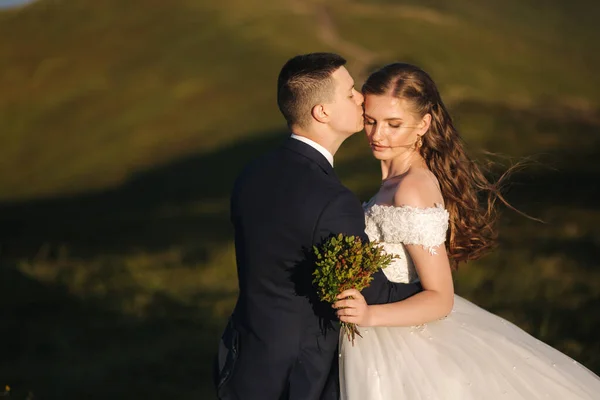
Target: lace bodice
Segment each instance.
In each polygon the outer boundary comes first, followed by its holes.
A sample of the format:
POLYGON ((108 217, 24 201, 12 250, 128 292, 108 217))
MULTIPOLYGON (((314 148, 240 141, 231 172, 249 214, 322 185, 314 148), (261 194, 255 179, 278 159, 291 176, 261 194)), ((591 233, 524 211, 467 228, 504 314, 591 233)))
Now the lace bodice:
POLYGON ((384 248, 388 253, 400 256, 394 260, 391 265, 382 270, 390 281, 406 283, 419 280, 413 263, 404 245, 421 245, 432 254, 436 254, 436 248, 445 242, 446 234, 448 227, 449 214, 440 204, 430 208, 419 208, 408 206, 397 207, 373 204, 364 206, 365 212, 366 232, 370 240, 381 242, 384 248))

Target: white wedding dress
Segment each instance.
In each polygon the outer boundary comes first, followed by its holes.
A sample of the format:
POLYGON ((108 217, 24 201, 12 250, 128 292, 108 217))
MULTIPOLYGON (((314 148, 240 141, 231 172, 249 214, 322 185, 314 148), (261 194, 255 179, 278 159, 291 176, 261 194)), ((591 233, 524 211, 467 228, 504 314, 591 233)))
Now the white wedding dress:
MULTIPOLYGON (((453 311, 444 319, 413 327, 359 327, 362 337, 357 336, 353 347, 345 336, 340 335, 340 379, 342 400, 493 400, 500 399, 513 400, 554 399, 559 400, 600 399, 600 378, 576 361, 538 340, 516 326, 456 295, 453 311)), ((386 251, 401 256, 383 271, 392 282, 410 282, 418 279, 415 268, 403 244, 420 244, 433 253, 437 246, 444 243, 448 226, 448 212, 440 206, 424 209, 375 205, 366 206, 366 232, 370 239, 382 242, 386 251)))

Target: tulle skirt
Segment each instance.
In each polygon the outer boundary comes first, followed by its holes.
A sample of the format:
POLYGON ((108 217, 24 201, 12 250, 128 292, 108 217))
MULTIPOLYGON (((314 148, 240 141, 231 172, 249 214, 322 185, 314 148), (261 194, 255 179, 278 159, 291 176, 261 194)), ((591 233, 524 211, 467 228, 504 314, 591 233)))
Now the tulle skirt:
POLYGON ((563 400, 586 399, 600 400, 600 378, 583 366, 567 356, 533 337, 515 325, 489 312, 456 295, 452 314, 444 319, 416 327, 381 327, 359 328, 363 338, 357 336, 353 347, 345 336, 340 336, 340 379, 342 400, 489 400, 502 399, 511 400, 552 399, 563 400))

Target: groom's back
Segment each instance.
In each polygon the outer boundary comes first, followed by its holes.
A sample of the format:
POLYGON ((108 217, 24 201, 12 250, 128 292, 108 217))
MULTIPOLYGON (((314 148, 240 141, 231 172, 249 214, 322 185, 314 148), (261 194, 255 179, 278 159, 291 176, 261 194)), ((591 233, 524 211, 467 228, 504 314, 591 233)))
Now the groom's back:
POLYGON ((317 221, 328 200, 340 191, 344 189, 336 178, 328 175, 313 161, 286 148, 282 147, 260 159, 246 169, 237 180, 232 197, 231 212, 232 220, 235 230, 236 254, 240 287, 240 303, 236 309, 241 323, 255 332, 267 329, 293 331, 292 335, 299 335, 307 326, 314 314, 306 297, 309 292, 310 269, 307 258, 312 249, 317 221))
POLYGON ((235 232, 236 255, 240 290, 230 329, 238 335, 238 356, 231 378, 230 388, 245 399, 306 399, 337 398, 337 375, 335 368, 337 357, 337 324, 326 323, 326 330, 321 323, 335 317, 332 308, 319 302, 312 284, 312 247, 320 242, 327 233, 323 233, 324 210, 335 198, 346 197, 358 215, 359 222, 353 224, 360 233, 364 226, 359 201, 339 182, 325 157, 308 145, 290 138, 283 146, 247 167, 236 182, 232 196, 231 214, 235 232))

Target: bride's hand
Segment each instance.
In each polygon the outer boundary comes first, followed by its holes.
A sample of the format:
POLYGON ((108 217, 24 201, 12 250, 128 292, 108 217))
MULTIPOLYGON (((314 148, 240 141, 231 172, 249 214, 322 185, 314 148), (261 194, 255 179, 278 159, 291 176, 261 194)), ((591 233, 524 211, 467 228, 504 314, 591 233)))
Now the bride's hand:
POLYGON ((368 304, 362 294, 357 289, 349 289, 344 291, 337 296, 338 300, 332 306, 337 309, 336 313, 341 322, 352 323, 361 326, 369 326, 370 320, 370 313, 368 304))

